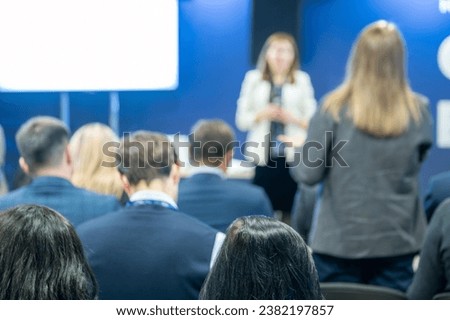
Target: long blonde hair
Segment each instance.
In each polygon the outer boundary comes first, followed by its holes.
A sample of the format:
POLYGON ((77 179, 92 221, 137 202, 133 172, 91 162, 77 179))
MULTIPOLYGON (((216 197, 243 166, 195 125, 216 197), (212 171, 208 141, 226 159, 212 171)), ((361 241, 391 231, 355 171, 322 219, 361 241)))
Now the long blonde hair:
POLYGON ((113 162, 115 159, 105 154, 102 149, 106 142, 119 142, 117 135, 106 125, 99 123, 91 123, 83 126, 74 133, 70 141, 70 149, 72 156, 74 165, 74 169, 71 182, 75 185, 98 193, 114 195, 120 199, 122 195, 123 191, 119 173, 115 167, 109 167, 101 165, 103 161, 109 162, 113 162))
POLYGON ((401 33, 393 24, 385 21, 379 21, 369 25, 362 31, 354 45, 353 50, 348 62, 346 79, 342 85, 328 95, 324 101, 324 110, 330 112, 336 120, 339 120, 339 114, 344 106, 348 106, 348 115, 358 129, 377 137, 397 137, 406 131, 412 118, 416 122, 420 121, 421 115, 419 101, 410 88, 407 79, 405 69, 405 46, 401 33))
POLYGON ((282 32, 276 32, 269 36, 265 42, 262 48, 258 58, 257 67, 260 71, 262 75, 263 80, 271 81, 272 77, 267 59, 267 52, 272 43, 279 41, 288 41, 292 45, 294 52, 294 59, 287 74, 287 78, 290 83, 295 83, 295 72, 299 67, 299 53, 297 45, 295 40, 290 34, 282 32))

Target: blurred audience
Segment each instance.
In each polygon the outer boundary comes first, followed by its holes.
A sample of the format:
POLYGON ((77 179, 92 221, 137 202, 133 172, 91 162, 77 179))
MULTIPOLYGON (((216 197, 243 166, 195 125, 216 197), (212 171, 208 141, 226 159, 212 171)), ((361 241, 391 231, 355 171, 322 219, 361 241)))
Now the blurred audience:
POLYGON ((102 194, 113 195, 121 199, 124 192, 118 171, 115 166, 110 165, 115 163, 115 158, 108 154, 118 149, 119 139, 112 129, 105 125, 100 123, 91 123, 83 126, 74 133, 69 144, 73 160, 73 172, 71 180, 74 185, 89 190, 102 194), (112 142, 116 143, 116 147, 107 145, 112 142), (104 151, 105 147, 110 149, 104 151))
POLYGON ((445 199, 450 197, 450 172, 444 172, 430 178, 427 191, 426 193, 424 205, 425 205, 425 213, 428 221, 430 221, 436 209, 445 199))
POLYGON ((114 213, 108 214, 79 226, 77 230, 85 248, 89 260, 99 283, 99 298, 104 299, 197 299, 202 284, 208 273, 213 260, 224 238, 224 234, 197 220, 179 211, 176 202, 178 192, 179 172, 175 151, 166 136, 145 131, 140 131, 123 139, 117 158, 124 189, 131 198, 126 207, 114 213))
POLYGON ((450 292, 450 198, 441 204, 437 209, 428 227, 425 240, 424 245, 421 251, 418 269, 415 274, 412 284, 409 288, 407 293, 409 299, 432 299, 434 295, 444 292, 450 292))
POLYGON ((396 26, 385 21, 378 21, 366 27, 356 41, 349 62, 347 77, 344 83, 326 97, 321 108, 311 120, 307 138, 302 151, 304 162, 292 170, 298 181, 312 185, 323 181, 320 204, 314 217, 310 243, 321 282, 359 282, 389 287, 406 291, 413 277, 412 260, 421 248, 426 226, 425 217, 419 196, 418 176, 422 163, 431 144, 433 135, 431 119, 426 98, 417 95, 410 88, 405 71, 405 46, 402 36, 396 26))
POLYGON ((233 148, 236 141, 234 133, 230 126, 221 120, 201 120, 194 126, 189 148, 191 164, 195 167, 190 171, 192 175, 187 179, 182 180, 180 184, 178 205, 182 211, 202 221, 216 229, 225 232, 228 227, 237 217, 256 214, 261 215, 272 216, 273 212, 270 201, 262 188, 243 182, 230 180, 226 178, 227 169, 233 159, 233 148))
POLYGON ((95 299, 97 294, 97 285, 93 274, 85 258, 82 245, 73 227, 63 216, 47 207, 34 205, 23 205, 0 213, 0 299, 18 300, 23 299, 30 300, 40 299, 44 300, 53 299, 95 299))
POLYGON ((34 117, 21 126, 16 135, 16 141, 20 154, 19 164, 23 171, 33 179, 30 184, 0 197, 0 210, 2 210, 23 204, 38 204, 47 206, 61 213, 75 226, 85 221, 117 209, 120 205, 116 198, 112 196, 100 195, 80 188, 74 187, 70 181, 73 169, 72 157, 68 147, 69 132, 66 126, 60 120, 50 117, 34 117))
POLYGON ((307 300, 322 299, 318 276, 313 260, 305 243, 299 234, 287 225, 272 218, 259 216, 250 216, 236 219, 229 228, 223 245, 215 263, 202 288, 200 298, 206 300, 307 300))

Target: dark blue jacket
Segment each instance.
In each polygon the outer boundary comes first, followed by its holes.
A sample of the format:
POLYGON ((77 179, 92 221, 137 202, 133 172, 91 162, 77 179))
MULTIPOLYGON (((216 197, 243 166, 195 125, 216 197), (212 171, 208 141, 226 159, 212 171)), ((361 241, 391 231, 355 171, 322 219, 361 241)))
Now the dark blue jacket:
POLYGON ((450 172, 445 172, 436 175, 431 178, 428 185, 428 189, 425 198, 424 207, 425 205, 425 213, 429 222, 435 210, 446 198, 450 197, 450 172))
POLYGON ((209 271, 211 257, 217 231, 195 219, 181 212, 156 205, 144 205, 133 207, 127 207, 81 225, 76 229, 84 246, 89 261, 98 281, 100 299, 140 300, 145 299, 197 299, 202 285, 209 271))
POLYGON ((179 188, 178 203, 181 210, 218 230, 225 232, 228 226, 238 217, 250 215, 259 215, 272 216, 273 213, 270 201, 262 188, 247 183, 225 179, 218 175, 207 173, 195 174, 187 179, 181 181, 179 188))
POLYGON ((67 218, 74 226, 86 221, 100 216, 106 213, 117 210, 120 206, 118 200, 113 196, 102 195, 73 186, 71 182, 63 178, 48 176, 36 177, 29 185, 18 189, 0 197, 0 211, 24 204, 35 204, 47 206, 57 211, 67 218))

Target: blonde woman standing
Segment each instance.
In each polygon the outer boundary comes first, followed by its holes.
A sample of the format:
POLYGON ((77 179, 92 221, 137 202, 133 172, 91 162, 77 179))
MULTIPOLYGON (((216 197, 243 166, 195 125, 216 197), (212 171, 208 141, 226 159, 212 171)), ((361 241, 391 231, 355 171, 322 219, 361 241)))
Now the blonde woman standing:
POLYGON ((299 70, 299 54, 295 39, 290 35, 282 32, 272 34, 266 41, 259 56, 257 69, 249 71, 245 76, 237 103, 236 124, 239 129, 248 132, 246 154, 247 159, 256 165, 254 183, 264 188, 270 199, 274 210, 286 213, 290 213, 294 196, 298 185, 290 178, 288 163, 293 160, 293 148, 285 148, 280 144, 282 140, 299 139, 305 139, 309 120, 315 112, 316 104, 314 93, 309 76, 304 72, 299 70), (269 140, 273 146, 269 149, 269 140))
POLYGON ((349 60, 346 81, 326 97, 322 107, 312 119, 308 136, 302 151, 307 153, 309 161, 292 170, 300 182, 308 184, 323 182, 323 188, 314 220, 310 242, 321 281, 360 282, 390 287, 405 291, 409 285, 413 276, 412 261, 415 254, 420 250, 425 230, 425 217, 419 196, 419 186, 418 177, 422 162, 432 142, 432 125, 426 99, 417 95, 410 89, 405 72, 405 45, 397 26, 385 21, 378 21, 366 27, 358 37, 349 60), (307 149, 314 143, 316 147, 307 149))
POLYGON ((71 181, 76 186, 90 190, 99 193, 113 195, 120 199, 123 194, 123 190, 119 174, 116 167, 110 167, 102 165, 103 161, 111 163, 116 159, 107 156, 104 152, 103 147, 107 142, 114 142, 119 143, 119 139, 112 129, 105 125, 100 123, 91 123, 83 126, 76 131, 70 140, 70 149, 73 159, 73 173, 71 181))

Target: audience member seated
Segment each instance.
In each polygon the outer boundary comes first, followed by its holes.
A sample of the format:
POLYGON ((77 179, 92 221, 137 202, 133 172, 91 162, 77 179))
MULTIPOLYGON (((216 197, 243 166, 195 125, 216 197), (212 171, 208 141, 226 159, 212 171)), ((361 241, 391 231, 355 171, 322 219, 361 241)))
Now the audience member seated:
POLYGON ((236 219, 228 229, 226 238, 215 263, 201 291, 200 298, 206 300, 255 300, 322 299, 318 275, 313 260, 305 243, 299 234, 286 224, 275 219, 261 216, 249 216, 236 219))
POLYGON ((88 222, 82 225, 77 229, 99 284, 99 298, 104 299, 197 299, 201 287, 208 273, 214 257, 223 241, 224 234, 197 220, 179 211, 176 202, 179 179, 179 168, 174 149, 165 135, 141 131, 124 138, 117 156, 119 167, 124 188, 130 198, 126 207, 118 211, 88 222))
POLYGON ((74 169, 71 181, 76 186, 102 194, 113 195, 121 199, 124 192, 119 174, 115 166, 115 159, 112 154, 119 147, 119 139, 112 129, 105 125, 100 123, 91 123, 83 126, 74 133, 69 143, 74 165, 74 169))
POLYGON ((2 126, 0 124, 0 195, 8 192, 8 187, 5 176, 4 177, 3 167, 5 158, 5 154, 6 146, 4 134, 2 126))
POLYGON ((191 169, 192 176, 187 179, 182 180, 180 184, 179 199, 178 203, 181 210, 194 217, 219 230, 225 232, 228 226, 238 217, 249 215, 261 215, 272 216, 273 212, 270 201, 262 188, 244 182, 229 180, 225 176, 228 167, 231 163, 233 155, 233 144, 236 140, 231 127, 221 120, 202 120, 195 125, 190 140, 190 160, 195 167, 191 169))
POLYGON ((30 184, 32 180, 32 179, 29 175, 24 172, 20 166, 18 166, 14 174, 13 180, 13 184, 12 189, 14 190, 30 184))
POLYGON ((427 192, 426 193, 424 205, 425 205, 425 213, 428 221, 430 221, 436 208, 442 203, 445 199, 450 197, 450 172, 444 172, 430 178, 427 192))
POLYGON ((412 285, 409 288, 407 294, 409 299, 432 299, 436 294, 444 292, 450 292, 450 199, 448 199, 437 208, 433 218, 428 227, 424 245, 421 251, 418 269, 415 274, 412 285))
POLYGON ((33 178, 30 184, 0 197, 0 211, 21 204, 37 204, 47 206, 61 213, 75 226, 80 223, 117 209, 120 205, 115 197, 102 195, 74 187, 70 181, 73 168, 71 155, 68 146, 69 133, 65 125, 56 118, 48 117, 35 117, 23 124, 16 135, 16 141, 20 154, 19 164, 24 172, 33 178))
POLYGON ((15 300, 24 299, 28 300, 71 299, 95 299, 97 294, 97 286, 94 275, 85 258, 82 245, 73 227, 63 216, 47 207, 34 205, 25 205, 13 208, 0 214, 0 300, 15 300))
POLYGON ((349 61, 348 74, 343 84, 326 96, 320 109, 311 120, 306 141, 301 152, 303 161, 297 166, 291 168, 298 181, 310 185, 322 183, 319 204, 314 212, 310 243, 321 282, 355 282, 389 287, 405 292, 411 283, 413 276, 412 261, 421 248, 425 233, 426 221, 419 195, 419 175, 422 164, 432 143, 433 133, 427 99, 413 92, 409 86, 405 71, 405 45, 402 35, 395 25, 386 21, 377 21, 364 28, 355 42, 349 61))

